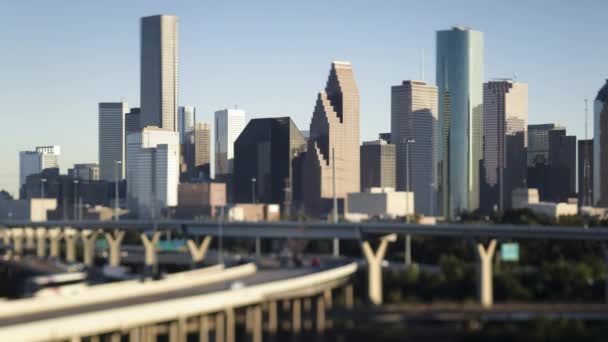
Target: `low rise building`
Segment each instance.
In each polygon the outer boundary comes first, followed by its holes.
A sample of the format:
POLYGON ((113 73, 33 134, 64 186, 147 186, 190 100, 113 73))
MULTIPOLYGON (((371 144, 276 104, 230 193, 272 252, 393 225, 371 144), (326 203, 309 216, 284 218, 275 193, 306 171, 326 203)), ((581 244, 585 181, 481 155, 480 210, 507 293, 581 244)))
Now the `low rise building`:
POLYGON ((280 220, 280 208, 279 204, 245 203, 231 205, 228 209, 227 214, 227 219, 230 221, 247 221, 252 222, 267 221, 267 222, 280 220))
POLYGON ((175 218, 189 219, 204 216, 209 216, 213 217, 217 216, 219 209, 226 205, 226 184, 219 182, 206 182, 202 183, 183 183, 178 185, 178 205, 175 209, 175 218))
POLYGON ((349 214, 357 213, 361 214, 365 214, 369 217, 392 218, 408 216, 414 214, 414 192, 406 192, 396 191, 392 188, 370 188, 365 192, 353 193, 349 193, 347 197, 347 210, 349 214))
POLYGON ((512 193, 512 203, 514 209, 520 209, 527 208, 536 213, 541 215, 545 215, 550 217, 557 218, 561 216, 574 216, 578 214, 578 206, 575 200, 573 203, 559 202, 543 202, 539 201, 539 194, 537 189, 529 188, 517 188, 512 193))

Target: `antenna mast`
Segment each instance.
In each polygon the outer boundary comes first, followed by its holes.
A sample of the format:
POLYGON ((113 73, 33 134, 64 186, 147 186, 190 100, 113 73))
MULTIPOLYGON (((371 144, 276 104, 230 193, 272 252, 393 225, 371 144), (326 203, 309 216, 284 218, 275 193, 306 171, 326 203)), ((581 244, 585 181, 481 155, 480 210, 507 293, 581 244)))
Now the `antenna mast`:
POLYGON ((584 99, 585 105, 585 140, 584 145, 585 153, 584 164, 583 197, 583 201, 582 205, 587 206, 591 205, 590 186, 590 169, 589 154, 590 142, 588 139, 588 99, 584 99))

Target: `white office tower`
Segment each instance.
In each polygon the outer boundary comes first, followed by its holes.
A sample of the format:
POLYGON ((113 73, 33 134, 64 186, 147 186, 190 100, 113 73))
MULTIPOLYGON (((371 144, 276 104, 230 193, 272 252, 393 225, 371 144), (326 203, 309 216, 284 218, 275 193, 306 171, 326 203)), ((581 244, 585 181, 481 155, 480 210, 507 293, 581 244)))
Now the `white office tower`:
POLYGON ((50 168, 59 168, 58 158, 60 154, 60 146, 39 146, 41 147, 36 147, 34 151, 20 151, 20 187, 24 184, 27 176, 40 173, 42 170, 50 168))
POLYGON ((141 18, 141 53, 140 65, 141 69, 140 80, 141 98, 140 102, 141 108, 141 127, 155 126, 173 131, 177 130, 178 77, 178 17, 169 15, 158 15, 141 18))
POLYGON ((194 123, 195 125, 196 112, 195 107, 191 106, 179 106, 178 109, 178 130, 180 133, 180 144, 184 144, 193 143, 194 123))
POLYGON ((245 111, 237 109, 223 109, 215 112, 215 175, 216 177, 233 173, 234 143, 244 128, 246 123, 245 119, 246 115, 245 111))
POLYGON ((98 105, 99 118, 98 125, 99 135, 98 133, 99 165, 100 179, 113 183, 116 179, 120 180, 124 178, 125 162, 125 115, 130 111, 127 102, 105 102, 98 105))
POLYGON ((179 181, 179 133, 175 131, 153 127, 145 127, 142 132, 130 133, 127 138, 127 157, 129 161, 127 168, 127 193, 129 208, 137 213, 140 218, 158 218, 163 208, 177 205, 177 189, 179 181))

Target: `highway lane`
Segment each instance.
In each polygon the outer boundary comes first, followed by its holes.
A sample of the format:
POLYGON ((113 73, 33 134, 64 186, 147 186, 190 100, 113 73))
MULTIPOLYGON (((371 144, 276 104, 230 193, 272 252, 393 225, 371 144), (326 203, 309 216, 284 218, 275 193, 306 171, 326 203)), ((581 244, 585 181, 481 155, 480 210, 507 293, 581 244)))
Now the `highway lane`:
POLYGON ((249 276, 241 278, 237 280, 223 281, 192 288, 184 289, 158 294, 131 298, 127 300, 122 300, 89 305, 61 310, 54 310, 3 319, 0 319, 0 328, 13 325, 68 316, 110 309, 118 307, 123 307, 167 300, 204 294, 229 289, 232 284, 236 281, 241 282, 247 286, 287 279, 317 272, 326 268, 314 267, 305 267, 301 268, 289 268, 258 270, 257 272, 249 276))

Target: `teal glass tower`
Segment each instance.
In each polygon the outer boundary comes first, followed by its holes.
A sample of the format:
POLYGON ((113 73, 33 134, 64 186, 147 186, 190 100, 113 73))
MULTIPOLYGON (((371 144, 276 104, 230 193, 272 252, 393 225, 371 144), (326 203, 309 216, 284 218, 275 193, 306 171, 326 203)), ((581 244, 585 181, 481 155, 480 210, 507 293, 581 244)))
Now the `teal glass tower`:
POLYGON ((463 211, 473 211, 479 207, 479 173, 483 150, 483 40, 483 33, 463 27, 455 27, 450 30, 438 31, 436 39, 436 77, 438 89, 438 107, 439 111, 438 126, 439 193, 441 211, 445 217, 451 218, 463 211))

